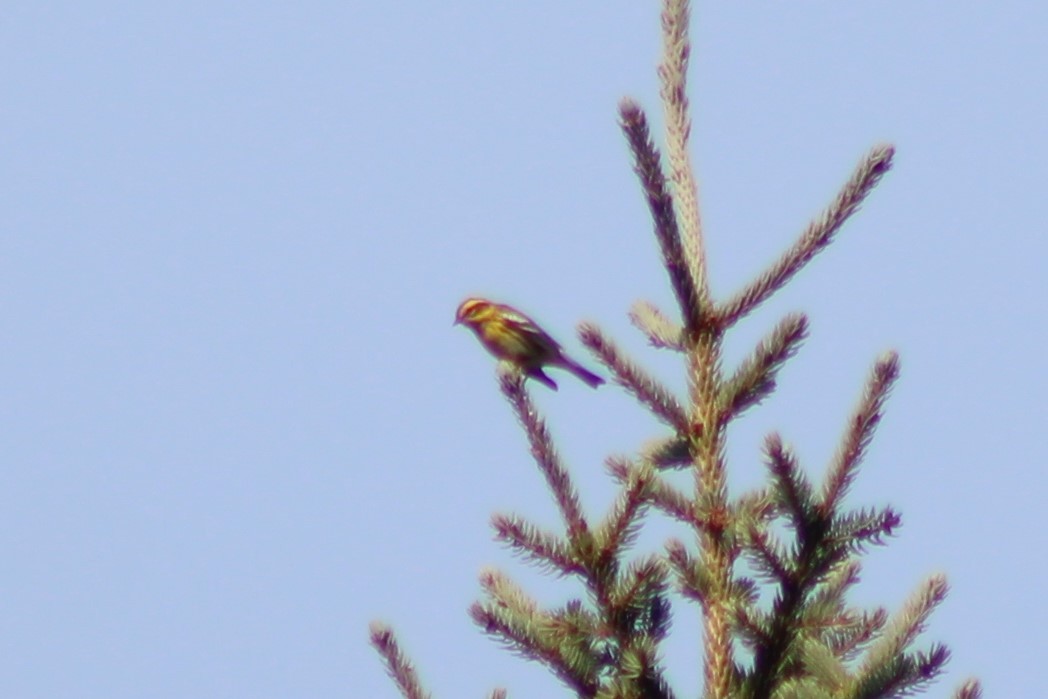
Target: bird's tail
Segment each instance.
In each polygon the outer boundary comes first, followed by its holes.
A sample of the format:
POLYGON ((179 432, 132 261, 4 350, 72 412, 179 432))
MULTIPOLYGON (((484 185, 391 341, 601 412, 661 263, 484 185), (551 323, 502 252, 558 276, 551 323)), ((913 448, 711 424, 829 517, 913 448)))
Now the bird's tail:
POLYGON ((596 388, 606 382, 603 378, 587 369, 573 360, 565 356, 561 356, 561 366, 572 373, 592 388, 596 388))
POLYGON ((557 384, 551 377, 544 373, 541 366, 539 367, 532 367, 526 371, 526 375, 531 377, 546 385, 554 391, 558 390, 557 384))

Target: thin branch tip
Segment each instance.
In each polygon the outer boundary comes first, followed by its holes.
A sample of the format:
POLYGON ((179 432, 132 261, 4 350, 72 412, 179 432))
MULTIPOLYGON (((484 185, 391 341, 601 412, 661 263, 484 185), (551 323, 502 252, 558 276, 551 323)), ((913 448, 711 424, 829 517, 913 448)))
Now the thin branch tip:
POLYGON ((638 102, 633 98, 629 96, 624 96, 619 100, 618 107, 619 113, 622 119, 631 121, 635 119, 642 109, 638 102))
POLYGON ((392 628, 386 623, 378 620, 374 620, 369 623, 369 635, 374 643, 380 642, 385 643, 391 638, 393 633, 392 628))
POLYGON ((894 144, 888 143, 883 143, 875 146, 870 150, 869 159, 874 166, 884 172, 892 167, 894 158, 896 151, 894 144))
POLYGON ((891 374, 896 376, 900 373, 901 367, 901 361, 899 353, 895 350, 887 350, 877 359, 877 364, 883 373, 891 374))

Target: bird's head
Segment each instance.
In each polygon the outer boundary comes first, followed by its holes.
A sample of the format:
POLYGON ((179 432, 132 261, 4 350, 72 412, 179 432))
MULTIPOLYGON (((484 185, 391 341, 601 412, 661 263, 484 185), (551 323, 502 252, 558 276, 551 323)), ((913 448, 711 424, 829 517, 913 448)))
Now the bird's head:
POLYGON ((463 301, 457 309, 454 324, 462 324, 474 326, 483 321, 483 319, 489 315, 492 309, 492 303, 486 300, 479 298, 471 297, 463 301))

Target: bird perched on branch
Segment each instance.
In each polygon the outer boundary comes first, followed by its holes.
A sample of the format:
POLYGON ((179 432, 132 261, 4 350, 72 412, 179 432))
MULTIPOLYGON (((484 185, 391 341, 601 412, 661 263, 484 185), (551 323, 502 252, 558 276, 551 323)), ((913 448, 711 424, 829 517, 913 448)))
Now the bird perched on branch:
POLYGON ((480 298, 467 298, 457 309, 455 323, 468 326, 489 352, 499 359, 515 365, 527 376, 535 379, 557 391, 557 384, 543 371, 544 367, 557 367, 569 371, 594 389, 604 382, 602 378, 566 356, 561 346, 533 320, 515 308, 480 298))

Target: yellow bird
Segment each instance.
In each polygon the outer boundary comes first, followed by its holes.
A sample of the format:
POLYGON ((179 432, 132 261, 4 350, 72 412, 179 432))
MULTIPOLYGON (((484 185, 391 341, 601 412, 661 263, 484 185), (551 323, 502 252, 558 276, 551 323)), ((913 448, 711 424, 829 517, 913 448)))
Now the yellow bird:
POLYGON ((605 381, 566 355, 561 346, 533 320, 515 308, 480 298, 467 298, 457 308, 455 324, 464 324, 473 331, 481 343, 497 358, 514 364, 527 375, 557 391, 557 384, 543 371, 544 367, 557 367, 569 371, 594 389, 605 381))

